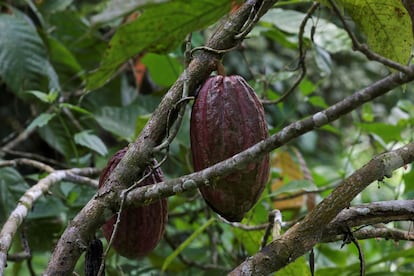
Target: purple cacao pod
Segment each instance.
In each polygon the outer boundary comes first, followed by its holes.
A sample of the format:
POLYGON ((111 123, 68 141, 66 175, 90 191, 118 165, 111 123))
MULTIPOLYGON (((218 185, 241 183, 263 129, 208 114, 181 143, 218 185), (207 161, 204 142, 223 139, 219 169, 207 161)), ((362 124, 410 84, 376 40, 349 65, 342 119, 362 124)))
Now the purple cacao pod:
MULTIPOLYGON (((256 94, 243 78, 239 76, 217 76, 209 77, 200 90, 194 103, 192 110, 190 126, 191 147, 194 170, 199 171, 226 159, 244 150, 269 136, 263 108, 256 94)), ((207 203, 217 213, 229 221, 241 221, 247 211, 251 209, 257 201, 263 191, 269 175, 269 156, 267 155, 261 159, 247 165, 244 169, 221 178, 215 179, 210 179, 210 185, 200 188, 200 192, 207 203)))
MULTIPOLYGON (((138 258, 146 255, 155 248, 163 236, 167 222, 167 199, 162 199, 147 205, 136 207, 132 207, 122 210, 118 227, 112 246, 120 255, 132 259, 138 258)), ((112 156, 107 165, 101 173, 99 181, 99 187, 102 186, 106 179, 121 160, 128 148, 124 148, 112 156)), ((113 215, 102 227, 104 236, 109 243, 117 217, 117 215, 113 215)), ((163 181, 163 176, 162 171, 158 168, 146 179, 142 182, 142 186, 154 184, 163 181)))

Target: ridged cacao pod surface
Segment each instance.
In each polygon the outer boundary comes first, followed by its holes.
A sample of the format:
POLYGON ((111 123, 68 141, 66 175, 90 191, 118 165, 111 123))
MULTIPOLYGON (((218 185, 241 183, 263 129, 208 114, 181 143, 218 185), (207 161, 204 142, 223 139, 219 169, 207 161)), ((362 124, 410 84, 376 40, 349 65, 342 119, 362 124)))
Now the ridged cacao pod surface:
MULTIPOLYGON (((120 255, 132 259, 145 256, 155 248, 161 239, 164 233, 167 221, 167 199, 162 199, 151 204, 138 207, 132 207, 122 210, 118 227, 112 246, 120 255)), ((100 175, 99 184, 100 188, 106 179, 121 160, 128 148, 124 148, 116 153, 109 161, 107 165, 100 175)), ((116 213, 102 227, 103 233, 108 243, 112 234, 117 217, 116 213)), ((163 175, 161 169, 156 169, 149 177, 142 182, 142 186, 154 184, 163 181, 163 175)))
MULTIPOLYGON (((269 136, 263 108, 255 92, 241 76, 223 76, 219 75, 209 77, 200 90, 195 100, 192 110, 190 125, 191 148, 194 170, 199 171, 226 159, 244 150, 269 136)), ((269 177, 269 156, 267 155, 261 159, 251 163, 241 170, 221 178, 215 179, 210 179, 210 185, 200 188, 200 192, 207 203, 216 212, 229 221, 241 221, 246 212, 250 210, 259 198, 269 177)))

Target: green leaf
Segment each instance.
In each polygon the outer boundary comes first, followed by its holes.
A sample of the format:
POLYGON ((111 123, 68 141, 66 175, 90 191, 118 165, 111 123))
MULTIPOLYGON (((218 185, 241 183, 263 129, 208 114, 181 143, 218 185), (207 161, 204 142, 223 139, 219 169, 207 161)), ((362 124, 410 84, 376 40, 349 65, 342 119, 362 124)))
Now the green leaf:
POLYGON ((49 146, 53 148, 59 152, 68 159, 71 158, 77 154, 75 147, 74 149, 74 144, 73 139, 69 130, 63 125, 61 120, 56 120, 57 116, 46 125, 40 128, 37 131, 42 138, 49 146))
POLYGON ((117 136, 122 138, 128 141, 132 141, 134 137, 136 124, 135 124, 137 116, 139 116, 142 111, 137 106, 119 107, 111 107, 107 106, 100 109, 98 114, 95 115, 95 118, 101 127, 117 136))
POLYGON ((53 197, 42 197, 36 201, 36 203, 33 208, 32 212, 29 213, 28 218, 32 219, 47 218, 55 217, 62 213, 66 213, 68 208, 62 203, 62 201, 57 198, 53 197))
POLYGON ((323 108, 327 108, 328 106, 324 99, 320 96, 312 96, 310 97, 309 97, 308 101, 314 106, 323 108))
MULTIPOLYGON (((81 65, 79 63, 76 58, 68 48, 63 44, 56 39, 48 35, 47 40, 47 41, 49 49, 49 53, 53 62, 55 62, 63 65, 74 73, 78 73, 82 71, 83 69, 81 65)), ((81 75, 79 76, 82 78, 85 76, 81 75)))
POLYGON ((366 37, 368 44, 372 50, 386 57, 402 64, 406 64, 410 56, 412 46, 414 42, 410 17, 401 2, 402 1, 378 0, 340 0, 339 3, 342 4, 346 11, 357 24, 366 37))
POLYGON ((166 258, 162 267, 162 271, 165 271, 168 267, 171 262, 187 247, 188 247, 190 243, 194 240, 208 227, 216 220, 214 218, 210 218, 205 224, 200 227, 195 231, 182 243, 178 247, 175 251, 166 258))
MULTIPOLYGON (((264 230, 258 231, 245 231, 241 229, 237 228, 236 228, 232 231, 234 231, 236 239, 243 245, 244 250, 246 250, 247 254, 252 255, 256 253, 260 248, 261 243, 265 231, 264 230)), ((265 220, 262 216, 262 222, 266 221, 267 217, 265 220)))
POLYGON ((172 85, 178 77, 183 70, 183 66, 175 59, 167 55, 160 55, 148 53, 141 60, 142 63, 146 65, 151 75, 152 80, 157 84, 161 86, 167 87, 172 85))
POLYGON ((137 137, 139 134, 143 129, 150 118, 151 116, 151 114, 145 114, 147 115, 142 115, 137 117, 136 122, 135 132, 134 137, 137 137))
POLYGON ((370 122, 370 123, 374 121, 374 114, 372 108, 372 104, 370 103, 366 103, 368 104, 363 105, 362 110, 362 119, 366 122, 370 122))
POLYGON ((33 90, 26 91, 27 94, 31 94, 38 98, 39 99, 43 102, 48 103, 49 101, 48 96, 49 95, 44 92, 33 90))
POLYGON ((294 262, 289 264, 285 267, 280 270, 276 273, 275 272, 274 276, 298 276, 296 275, 306 276, 311 275, 309 268, 309 266, 305 258, 305 257, 302 256, 294 261, 294 262))
POLYGON ((39 9, 48 13, 53 13, 58 11, 62 11, 66 9, 73 1, 74 0, 45 0, 41 1, 37 1, 39 9))
POLYGON ((13 10, 13 14, 8 14, 4 13, 0 14, 0 76, 13 91, 17 93, 25 89, 39 88, 42 78, 45 77, 49 80, 49 88, 59 90, 59 84, 57 75, 53 68, 50 64, 45 50, 45 46, 36 31, 35 27, 29 23, 28 19, 26 18, 16 10, 13 10))
POLYGON ((84 146, 93 150, 101 155, 105 155, 109 152, 108 151, 105 145, 101 139, 97 136, 93 134, 90 133, 93 131, 87 130, 78 133, 74 135, 74 139, 77 144, 84 146))
POLYGON ((212 0, 202 0, 194 1, 176 0, 161 4, 150 6, 144 10, 137 20, 121 26, 110 41, 109 45, 99 69, 90 75, 87 85, 87 90, 95 89, 103 85, 113 74, 121 64, 125 62, 129 58, 138 54, 144 51, 155 53, 166 53, 179 45, 188 33, 201 29, 210 25, 230 10, 230 0, 224 0, 220 1, 212 0))
POLYGON ((29 130, 33 129, 37 127, 42 127, 46 125, 51 119, 55 117, 56 114, 52 113, 42 113, 32 121, 28 127, 29 130))
POLYGON ((92 115, 92 113, 85 109, 78 106, 73 105, 68 103, 62 103, 58 106, 62 108, 67 108, 72 110, 73 111, 77 112, 81 114, 88 115, 92 115))
POLYGON ((49 94, 44 93, 44 92, 34 90, 30 90, 25 92, 28 94, 32 94, 43 102, 48 103, 53 103, 57 98, 59 94, 58 92, 53 90, 49 92, 49 94))
POLYGON ((359 127, 367 132, 376 134, 377 135, 383 139, 385 143, 389 143, 395 141, 400 141, 401 139, 401 132, 403 131, 404 127, 397 125, 393 125, 385 123, 379 122, 377 123, 363 123, 357 124, 359 127))
POLYGON ((329 53, 325 50, 323 48, 316 46, 318 45, 313 45, 313 47, 312 47, 315 59, 317 65, 321 71, 321 76, 322 74, 326 75, 330 75, 332 72, 332 60, 329 53))
POLYGON ((300 90, 302 95, 307 96, 315 91, 316 87, 316 85, 312 82, 306 78, 302 80, 299 86, 300 90))
MULTIPOLYGON (((316 27, 316 31, 313 38, 314 43, 319 46, 332 53, 351 49, 351 42, 346 32, 332 23, 323 19, 319 18, 316 27)), ((262 22, 266 22, 287 33, 294 34, 298 34, 300 29, 300 25, 306 15, 307 14, 291 10, 281 9, 272 9, 265 14, 261 20, 262 22)), ((304 35, 306 38, 311 39, 311 33, 312 23, 309 21, 305 28, 304 35)))

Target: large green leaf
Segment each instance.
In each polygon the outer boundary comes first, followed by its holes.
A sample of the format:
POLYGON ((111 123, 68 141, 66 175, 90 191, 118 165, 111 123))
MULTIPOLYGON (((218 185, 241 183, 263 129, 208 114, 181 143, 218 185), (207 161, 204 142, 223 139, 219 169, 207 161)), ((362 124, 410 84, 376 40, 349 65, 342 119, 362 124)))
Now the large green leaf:
POLYGON ((46 77, 49 81, 49 88, 59 90, 59 84, 57 75, 53 68, 49 62, 45 48, 45 46, 36 31, 35 27, 29 23, 31 22, 16 10, 11 14, 0 14, 0 76, 14 92, 19 92, 25 89, 38 88, 42 78, 46 77))
POLYGON ((366 37, 368 44, 372 50, 388 58, 406 65, 411 53, 411 48, 414 42, 410 17, 401 2, 401 0, 341 0, 336 2, 340 2, 347 12, 357 24, 366 37))
POLYGON ((128 24, 121 26, 109 43, 108 48, 105 54, 100 68, 91 75, 88 80, 87 89, 95 89, 101 86, 108 80, 121 64, 131 57, 143 51, 158 53, 165 53, 178 46, 183 40, 186 34, 203 28, 213 23, 230 10, 230 0, 200 0, 196 1, 176 0, 156 5, 152 5, 145 9, 138 19, 128 24))

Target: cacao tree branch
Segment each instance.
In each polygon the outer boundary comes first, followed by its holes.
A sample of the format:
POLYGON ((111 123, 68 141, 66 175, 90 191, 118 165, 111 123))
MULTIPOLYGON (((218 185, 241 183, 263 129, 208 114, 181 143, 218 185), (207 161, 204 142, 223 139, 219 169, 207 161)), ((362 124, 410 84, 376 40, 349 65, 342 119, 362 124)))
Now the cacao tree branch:
MULTIPOLYGON (((357 205, 344 209, 328 224, 322 234, 323 236, 320 242, 325 243, 343 240, 347 228, 352 228, 365 227, 353 231, 355 238, 360 239, 382 238, 396 240, 414 240, 414 233, 385 227, 384 224, 394 221, 409 221, 413 219, 414 215, 414 200, 393 200, 391 201, 386 201, 357 205), (369 226, 374 228, 365 229, 369 226)), ((268 227, 268 223, 257 225, 246 225, 239 223, 231 223, 223 220, 223 222, 245 231, 263 231, 268 227)))
MULTIPOLYGON (((28 189, 19 200, 16 208, 12 212, 4 224, 0 232, 0 275, 3 275, 3 271, 7 261, 7 253, 10 248, 13 238, 17 231, 17 230, 30 211, 35 201, 45 193, 48 191, 51 186, 59 182, 68 178, 73 181, 75 175, 95 175, 100 171, 94 168, 73 168, 75 169, 52 171, 49 175, 42 179, 35 185, 28 189)), ((33 165, 33 160, 30 160, 29 164, 33 165)), ((37 167, 40 164, 36 164, 37 167)))
MULTIPOLYGON (((61 237, 50 260, 46 273, 51 275, 58 273, 62 275, 70 274, 82 252, 76 241, 88 242, 101 224, 105 223, 104 211, 119 205, 121 191, 130 185, 138 178, 143 168, 149 163, 154 147, 160 144, 165 135, 166 124, 169 110, 181 98, 184 79, 182 75, 165 96, 135 143, 131 144, 125 156, 106 181, 102 189, 83 209, 72 221, 61 237)), ((414 79, 414 72, 404 76, 394 74, 381 80, 332 107, 309 118, 295 123, 288 127, 278 134, 239 154, 212 167, 197 173, 151 186, 144 190, 140 188, 130 194, 127 199, 130 205, 133 197, 142 203, 147 199, 154 199, 168 196, 208 183, 208 179, 212 177, 227 174, 246 165, 254 159, 300 135, 328 123, 349 112, 362 104, 382 95, 390 90, 414 79)), ((206 46, 218 50, 231 48, 241 42, 233 37, 239 32, 250 12, 255 6, 256 1, 247 1, 243 6, 219 27, 206 46)), ((215 68, 215 60, 221 56, 204 50, 194 57, 188 68, 189 90, 193 91, 215 68)), ((259 12, 264 13, 264 7, 269 7, 277 1, 264 1, 259 12)))
MULTIPOLYGON (((272 150, 307 132, 318 128, 335 120, 341 116, 353 110, 364 103, 382 95, 395 88, 414 79, 413 67, 410 67, 412 73, 403 76, 399 73, 392 74, 357 92, 334 105, 310 117, 294 123, 284 128, 280 132, 236 155, 199 172, 153 185, 139 188, 128 195, 129 204, 149 201, 149 199, 155 200, 161 197, 169 196, 204 185, 208 185, 211 178, 225 175, 238 169, 242 169, 245 165, 272 150)), ((373 181, 391 175, 393 170, 412 161, 414 144, 410 144, 402 150, 384 154, 372 161, 373 170, 364 171, 365 174, 372 173, 371 175, 357 174, 342 183, 351 186, 355 178, 365 185, 359 186, 355 184, 356 188, 349 198, 342 195, 348 190, 343 188, 344 184, 339 185, 325 201, 330 203, 319 204, 311 214, 311 219, 307 219, 306 224, 311 224, 315 227, 328 224, 340 210, 349 205, 350 201, 367 185, 373 181), (318 216, 318 212, 325 214, 326 210, 320 208, 327 208, 326 204, 331 208, 331 212, 323 216, 323 220, 318 216), (403 158, 397 158, 407 150, 408 155, 403 158)), ((293 234, 285 235, 278 241, 285 241, 274 247, 266 247, 260 252, 266 252, 266 254, 259 253, 248 260, 235 270, 235 276, 243 270, 252 273, 266 274, 281 268, 308 251, 320 240, 321 232, 311 228, 302 228, 292 227, 293 234), (291 242, 301 237, 307 237, 302 239, 303 246, 300 250, 291 242), (270 265, 271 260, 279 260, 270 265), (268 253, 269 248, 273 249, 268 253), (292 252, 293 248, 297 251, 292 252)))
POLYGON ((387 223, 393 221, 404 221, 413 219, 414 209, 414 200, 393 200, 391 201, 375 202, 367 204, 356 205, 343 210, 334 218, 324 230, 323 234, 329 236, 338 234, 342 226, 350 227, 354 227, 368 224, 373 225, 379 223, 387 223))
MULTIPOLYGON (((392 229, 385 227, 374 227, 376 228, 368 229, 362 229, 358 230, 353 233, 354 237, 360 240, 364 239, 383 238, 387 240, 401 241, 402 240, 410 241, 414 241, 414 234, 410 231, 405 231, 397 229, 392 229)), ((343 238, 339 236, 336 236, 332 241, 335 241, 342 240, 343 238)), ((325 240, 325 239, 320 242, 332 242, 330 241, 332 240, 325 240)))
POLYGON ((25 158, 16 158, 18 159, 0 161, 0 168, 3 167, 13 166, 14 167, 23 165, 32 167, 40 170, 46 172, 50 173, 56 170, 53 169, 53 168, 43 163, 38 161, 25 158))
POLYGON ((312 249, 314 245, 321 241, 326 227, 337 215, 341 210, 348 207, 352 199, 371 183, 377 180, 382 180, 385 176, 389 177, 395 169, 403 166, 414 161, 414 142, 395 150, 381 154, 374 158, 369 162, 346 179, 327 197, 310 212, 303 220, 292 227, 282 236, 274 241, 257 253, 246 260, 229 274, 232 275, 264 275, 280 269, 312 249))
POLYGON ((2 148, 1 150, 0 148, 0 152, 3 152, 7 154, 18 156, 22 158, 28 158, 26 159, 36 160, 44 163, 47 164, 53 165, 55 169, 58 168, 64 169, 68 169, 69 167, 67 165, 50 158, 48 158, 39 154, 14 150, 6 150, 2 148))
MULTIPOLYGON (((104 212, 111 206, 119 206, 119 200, 122 190, 132 185, 139 177, 145 167, 150 163, 155 147, 160 144, 165 137, 169 111, 181 99, 184 81, 188 80, 188 89, 193 92, 210 74, 216 67, 216 60, 221 58, 221 55, 207 51, 202 51, 193 57, 186 71, 186 76, 182 75, 168 91, 135 142, 130 144, 125 156, 107 179, 97 195, 91 200, 87 204, 68 226, 62 235, 53 253, 46 270, 46 275, 70 275, 76 263, 82 252, 82 248, 78 246, 77 240, 87 244, 98 228, 105 221, 104 212)), ((253 12, 254 18, 259 18, 278 1, 276 0, 248 0, 234 13, 224 20, 205 45, 210 48, 220 50, 232 48, 239 44, 244 38, 247 32, 236 39, 236 35, 241 33, 246 21, 253 12)))
MULTIPOLYGON (((129 193, 127 199, 127 204, 137 205, 164 197, 174 195, 204 185, 209 185, 209 179, 220 176, 224 176, 237 170, 242 170, 247 164, 299 136, 305 133, 316 129, 331 122, 355 109, 363 104, 372 100, 407 82, 414 80, 414 67, 410 67, 411 71, 410 75, 403 76, 399 73, 392 74, 382 79, 359 91, 326 109, 302 120, 293 123, 285 127, 279 132, 256 144, 242 152, 201 171, 152 185, 137 188, 136 190, 129 193)), ((385 176, 389 175, 392 171, 383 172, 385 176)))

